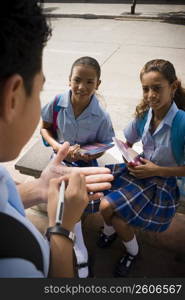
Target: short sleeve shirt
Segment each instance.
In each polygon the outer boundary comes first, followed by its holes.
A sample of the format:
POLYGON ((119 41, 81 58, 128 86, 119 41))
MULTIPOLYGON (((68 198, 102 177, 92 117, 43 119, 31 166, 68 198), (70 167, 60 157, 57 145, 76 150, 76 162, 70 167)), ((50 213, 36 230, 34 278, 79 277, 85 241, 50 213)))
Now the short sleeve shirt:
MULTIPOLYGON (((154 132, 151 135, 150 129, 150 125, 152 117, 152 110, 150 107, 148 114, 147 119, 141 139, 143 146, 143 152, 146 159, 150 160, 156 164, 163 166, 177 166, 174 156, 172 152, 171 141, 171 129, 173 120, 178 110, 178 109, 174 101, 164 118, 154 132)), ((138 121, 135 119, 130 122, 128 126, 124 130, 124 134, 127 141, 132 144, 140 140, 140 136, 138 135, 136 123, 138 121)))
MULTIPOLYGON (((25 216, 24 208, 15 184, 9 174, 4 167, 0 166, 0 212, 4 213, 15 218, 30 230, 37 240, 40 246, 43 255, 44 269, 43 273, 36 268, 34 264, 24 259, 18 258, 0 258, 0 277, 47 277, 49 266, 49 259, 50 251, 48 242, 41 234, 36 228, 25 216)), ((24 248, 24 241, 23 246, 24 248)))
MULTIPOLYGON (((82 145, 91 143, 95 142, 106 143, 112 142, 112 137, 115 135, 110 117, 108 113, 104 111, 100 104, 95 95, 93 95, 90 103, 86 109, 76 118, 75 118, 70 98, 71 98, 71 91, 69 90, 60 97, 58 104, 61 108, 58 114, 57 120, 57 124, 58 128, 57 130, 58 142, 62 143, 67 140, 71 145, 76 144, 82 145)), ((43 120, 49 123, 53 123, 53 100, 42 108, 42 116, 43 120)))

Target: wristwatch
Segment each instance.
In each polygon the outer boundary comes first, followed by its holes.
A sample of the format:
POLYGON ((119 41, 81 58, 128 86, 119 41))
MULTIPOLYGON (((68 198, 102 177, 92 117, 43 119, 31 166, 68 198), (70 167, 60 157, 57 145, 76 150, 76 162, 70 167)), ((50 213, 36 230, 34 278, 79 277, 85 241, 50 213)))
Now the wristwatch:
POLYGON ((48 228, 45 235, 46 235, 47 239, 50 240, 50 235, 52 234, 56 234, 64 236, 74 243, 75 241, 75 235, 74 233, 67 230, 60 225, 56 224, 56 225, 52 227, 48 227, 48 228))

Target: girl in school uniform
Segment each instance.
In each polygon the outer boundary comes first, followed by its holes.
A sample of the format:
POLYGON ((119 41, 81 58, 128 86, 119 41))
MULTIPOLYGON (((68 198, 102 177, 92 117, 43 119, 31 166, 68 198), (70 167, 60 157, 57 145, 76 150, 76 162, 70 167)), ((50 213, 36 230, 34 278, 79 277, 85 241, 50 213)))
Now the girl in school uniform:
POLYGON ((103 154, 90 155, 85 155, 80 153, 80 147, 86 144, 99 143, 110 143, 114 134, 112 123, 109 115, 102 107, 96 95, 96 91, 101 83, 100 77, 101 73, 99 63, 93 58, 85 56, 78 59, 73 63, 69 78, 69 83, 70 89, 61 95, 57 95, 57 108, 58 112, 56 121, 54 119, 54 113, 53 113, 56 97, 42 109, 42 120, 43 118, 41 133, 45 141, 51 146, 56 153, 64 141, 68 141, 71 146, 68 154, 66 158, 67 163, 74 163, 75 166, 92 166, 97 165, 96 159, 103 154), (53 122, 56 122, 56 133, 53 130, 53 122))
MULTIPOLYGON (((67 165, 84 167, 87 166, 97 166, 97 158, 103 154, 91 155, 82 155, 79 150, 81 145, 96 143, 110 143, 114 134, 112 123, 109 115, 102 107, 96 95, 96 92, 101 82, 100 78, 101 70, 98 62, 93 58, 85 56, 78 59, 73 63, 69 78, 69 83, 70 89, 64 93, 56 97, 42 109, 42 120, 43 118, 41 133, 45 141, 53 148, 54 152, 58 152, 63 142, 67 141, 71 144, 66 160, 67 165)), ((81 222, 80 220, 75 226, 76 241, 74 247, 77 260, 78 272, 79 277, 89 277, 88 256, 82 233, 81 222)), ((96 212, 99 207, 99 200, 90 203, 85 211, 87 213, 91 212, 96 212)))
POLYGON ((134 227, 155 232, 161 232, 167 230, 175 213, 179 198, 179 193, 176 177, 185 176, 185 114, 185 89, 181 87, 181 83, 177 78, 174 66, 168 61, 161 59, 157 59, 147 62, 141 71, 140 78, 143 90, 143 99, 137 107, 136 105, 135 119, 125 128, 124 133, 128 146, 132 147, 133 144, 141 139, 143 146, 143 154, 140 160, 142 164, 134 166, 130 164, 115 171, 115 179, 111 189, 103 198, 100 205, 100 209, 105 222, 105 226, 99 237, 98 244, 101 247, 109 246, 114 240, 117 233, 121 239, 126 249, 126 254, 123 255, 116 266, 114 273, 115 277, 125 277, 128 273, 136 258, 139 250, 138 244, 134 232, 134 227), (180 157, 177 160, 175 148, 181 142, 181 148, 179 152, 180 157), (174 132, 181 133, 180 139, 176 143, 176 137, 174 132), (141 129, 143 123, 143 129, 141 129))

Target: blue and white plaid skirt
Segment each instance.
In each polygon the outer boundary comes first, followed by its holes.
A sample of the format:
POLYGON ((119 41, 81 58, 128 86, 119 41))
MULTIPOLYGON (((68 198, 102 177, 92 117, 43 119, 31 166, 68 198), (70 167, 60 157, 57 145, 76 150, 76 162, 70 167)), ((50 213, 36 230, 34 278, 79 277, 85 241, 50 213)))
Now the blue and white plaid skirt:
POLYGON ((104 193, 106 200, 110 202, 115 209, 115 213, 125 220, 126 223, 136 227, 139 227, 145 230, 160 232, 166 230, 170 224, 177 208, 179 197, 179 189, 178 189, 176 177, 152 177, 144 179, 139 179, 129 174, 125 164, 119 164, 115 165, 105 165, 110 168, 115 178, 112 184, 112 188, 104 193))

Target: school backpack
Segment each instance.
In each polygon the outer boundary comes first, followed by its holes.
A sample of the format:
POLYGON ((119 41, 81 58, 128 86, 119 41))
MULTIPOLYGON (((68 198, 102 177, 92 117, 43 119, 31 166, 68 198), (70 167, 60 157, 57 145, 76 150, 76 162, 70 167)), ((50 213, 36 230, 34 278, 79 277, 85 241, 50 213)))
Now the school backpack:
MULTIPOLYGON (((57 124, 57 120, 58 114, 61 109, 61 106, 58 105, 58 103, 62 96, 62 94, 58 94, 60 95, 56 95, 53 103, 53 116, 52 131, 54 138, 58 139, 57 138, 57 128, 58 128, 57 124)), ((49 147, 51 145, 42 137, 43 142, 45 146, 49 147)))
MULTIPOLYGON (((183 164, 184 162, 184 147, 185 127, 185 112, 182 110, 178 110, 173 120, 171 130, 171 141, 172 151, 176 161, 178 165, 183 164)), ((148 112, 147 110, 143 116, 144 117, 138 118, 138 119, 136 123, 138 135, 141 137, 143 133, 144 129, 147 119, 148 112)))
MULTIPOLYGON (((181 110, 178 110, 173 120, 171 130, 171 138, 170 136, 172 150, 174 157, 178 165, 183 164, 184 164, 184 147, 185 127, 185 111, 181 110)), ((142 117, 137 119, 136 125, 137 131, 139 136, 141 137, 143 133, 146 122, 147 121, 148 111, 146 111, 142 117)), ((185 195, 185 177, 178 177, 179 181, 180 179, 179 186, 180 192, 184 197, 185 195)))
POLYGON ((21 258, 27 260, 31 262, 35 265, 37 269, 43 272, 44 268, 42 251, 38 242, 34 235, 32 234, 26 226, 13 217, 1 212, 0 213, 0 222, 1 226, 0 235, 0 244, 1 242, 0 251, 0 258, 21 258))

